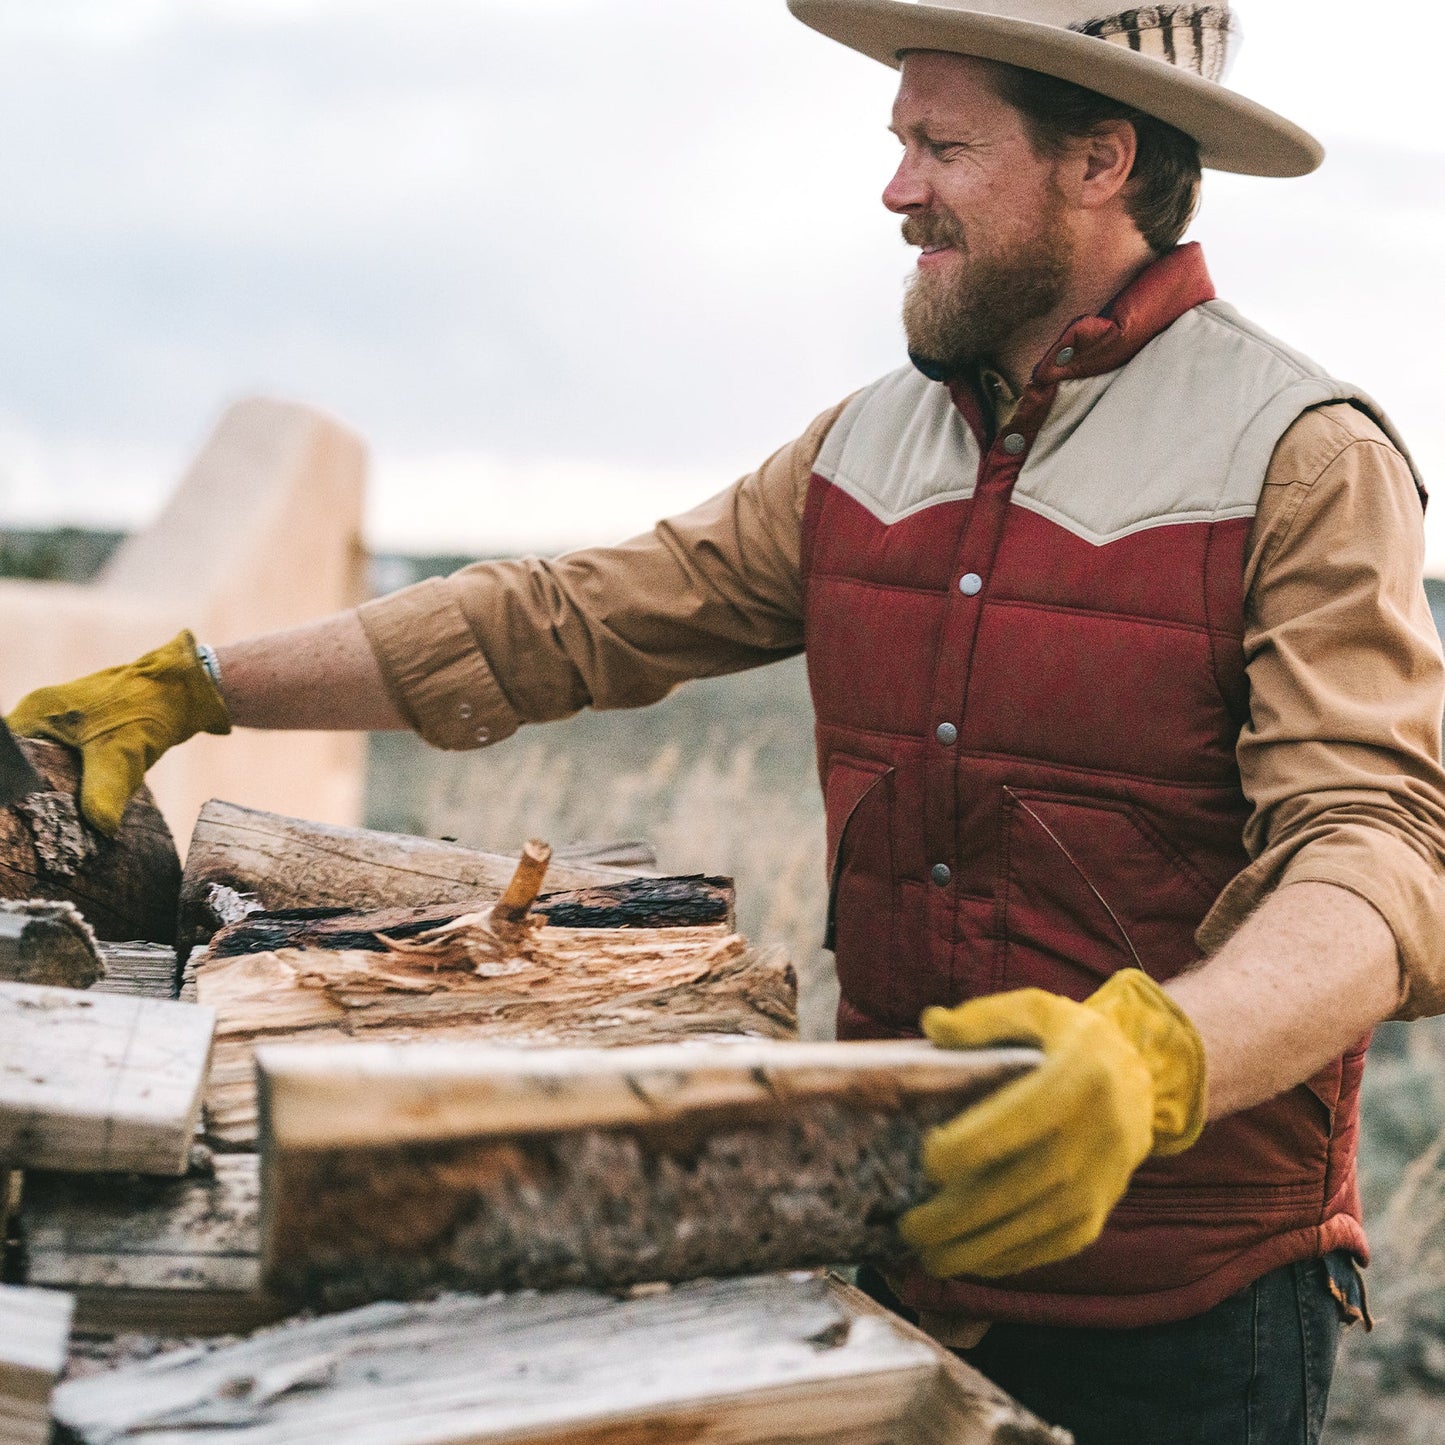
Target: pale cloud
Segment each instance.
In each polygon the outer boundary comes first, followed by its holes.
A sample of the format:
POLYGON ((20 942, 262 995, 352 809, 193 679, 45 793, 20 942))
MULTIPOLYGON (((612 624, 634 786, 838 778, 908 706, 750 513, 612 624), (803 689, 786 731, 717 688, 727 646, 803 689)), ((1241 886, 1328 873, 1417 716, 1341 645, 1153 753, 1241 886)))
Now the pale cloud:
MULTIPOLYGON (((612 538, 718 488, 801 429, 818 411, 902 359, 896 311, 908 259, 877 199, 894 157, 885 126, 892 75, 805 30, 774 0, 49 0, 0 10, 0 187, 6 198, 0 363, 0 515, 146 516, 224 401, 253 390, 299 397, 336 411, 369 437, 376 453, 373 537, 381 545, 441 540, 482 551, 535 527, 538 547, 612 538)), ((1389 32, 1357 25, 1357 7, 1316 1, 1302 30, 1297 7, 1251 0, 1237 84, 1321 130, 1336 152, 1321 177, 1283 185, 1212 176, 1200 231, 1223 292, 1266 325, 1381 396, 1432 473, 1445 463, 1445 431, 1432 396, 1445 255, 1445 193, 1428 99, 1438 84, 1424 47, 1401 46, 1414 5, 1397 6, 1389 32)))

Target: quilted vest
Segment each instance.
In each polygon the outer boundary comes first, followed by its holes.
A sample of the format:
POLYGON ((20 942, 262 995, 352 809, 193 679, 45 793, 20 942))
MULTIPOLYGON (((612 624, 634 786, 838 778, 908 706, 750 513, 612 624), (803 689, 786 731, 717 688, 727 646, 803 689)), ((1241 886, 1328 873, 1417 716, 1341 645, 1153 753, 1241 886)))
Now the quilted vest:
MULTIPOLYGON (((1151 266, 1103 315, 1076 321, 1036 372, 1011 423, 991 440, 971 388, 938 384, 910 367, 885 377, 855 397, 826 437, 810 486, 803 537, 807 651, 834 879, 829 929, 841 986, 840 1038, 913 1036, 923 1007, 1030 985, 1082 1000, 1120 967, 1140 967, 1162 982, 1201 958, 1194 934, 1222 889, 1249 861, 1241 841, 1248 813, 1234 748, 1250 704, 1243 643, 1243 554, 1275 444, 1306 409, 1351 400, 1387 425, 1371 403, 1216 302, 1199 248, 1189 245, 1151 266)), ((998 1321, 1124 1327, 1181 1319, 1207 1309, 1274 1267, 1344 1247, 1366 1258, 1354 1161, 1365 1042, 1272 1102, 1214 1123, 1185 1155, 1144 1165, 1097 1243, 1069 1261, 1002 1281, 935 1281, 916 1271, 896 1284, 913 1308, 998 1321)))

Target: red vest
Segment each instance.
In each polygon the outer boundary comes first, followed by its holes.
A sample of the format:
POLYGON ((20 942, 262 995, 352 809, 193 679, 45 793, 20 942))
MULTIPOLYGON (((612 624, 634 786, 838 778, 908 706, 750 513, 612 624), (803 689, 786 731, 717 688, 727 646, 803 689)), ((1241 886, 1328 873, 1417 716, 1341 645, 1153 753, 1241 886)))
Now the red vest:
MULTIPOLYGON (((1249 861, 1240 840, 1248 812, 1234 750, 1250 701, 1243 651, 1243 555, 1270 454, 1303 410, 1336 398, 1366 402, 1217 303, 1198 248, 1189 246, 1155 264, 1102 316, 1078 321, 1035 375, 1011 424, 990 441, 973 395, 904 369, 859 394, 826 439, 805 511, 803 551, 807 650, 834 881, 830 931, 841 985, 840 1038, 914 1036, 923 1007, 1031 985, 1083 1000, 1119 967, 1138 966, 1162 981, 1200 959, 1194 933, 1222 889, 1249 861)), ((912 1307, 999 1321, 1124 1327, 1190 1317, 1279 1265, 1345 1247, 1366 1255, 1354 1163, 1364 1044, 1277 1100, 1213 1124, 1187 1154, 1145 1164, 1096 1245, 1067 1262, 1001 1282, 936 1281, 914 1271, 900 1289, 912 1307)))

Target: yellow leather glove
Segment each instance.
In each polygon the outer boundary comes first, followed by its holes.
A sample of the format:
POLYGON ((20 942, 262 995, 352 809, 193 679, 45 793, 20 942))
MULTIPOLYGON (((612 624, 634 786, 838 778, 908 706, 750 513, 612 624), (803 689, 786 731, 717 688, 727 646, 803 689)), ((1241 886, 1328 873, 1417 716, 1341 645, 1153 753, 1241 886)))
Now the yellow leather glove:
POLYGON ((82 754, 81 812, 95 829, 113 838, 119 830, 124 809, 148 770, 165 751, 199 732, 229 733, 231 722, 224 700, 200 661, 192 635, 184 630, 174 640, 127 665, 105 669, 62 685, 41 688, 23 697, 5 720, 15 734, 43 738, 77 749, 82 754))
POLYGON ((1119 972, 1083 1004, 1033 988, 991 996, 951 1009, 928 1009, 922 1027, 934 1044, 955 1049, 1027 1043, 1043 1048, 1043 1064, 977 1106, 927 1134, 922 1164, 940 1192, 902 1217, 899 1231, 930 1273, 941 1278, 965 1274, 990 1278, 1007 1276, 1067 1258, 1095 1241, 1138 1166, 1149 1156, 1180 1153, 1196 1141, 1205 1120, 1206 1074, 1203 1043, 1193 1025, 1168 995, 1142 971, 1119 972))

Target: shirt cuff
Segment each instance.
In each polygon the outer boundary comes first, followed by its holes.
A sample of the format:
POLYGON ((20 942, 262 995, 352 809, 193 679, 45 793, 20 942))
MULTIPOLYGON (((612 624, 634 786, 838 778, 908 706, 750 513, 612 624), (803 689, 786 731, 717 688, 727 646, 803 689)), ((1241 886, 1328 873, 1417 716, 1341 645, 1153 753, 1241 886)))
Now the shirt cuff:
POLYGON ((431 745, 446 750, 472 750, 502 740, 517 731, 521 720, 503 693, 447 580, 435 577, 362 605, 358 612, 392 700, 408 724, 431 745))
POLYGON ((1297 848, 1282 847, 1268 851, 1228 885, 1198 930, 1197 941, 1206 954, 1215 953, 1272 891, 1292 883, 1321 882, 1346 889, 1374 908, 1389 928, 1396 941, 1401 973, 1401 1004, 1394 1018, 1411 1019, 1445 1012, 1445 951, 1440 944, 1445 913, 1445 880, 1439 868, 1401 838, 1380 828, 1355 823, 1343 824, 1297 848))

